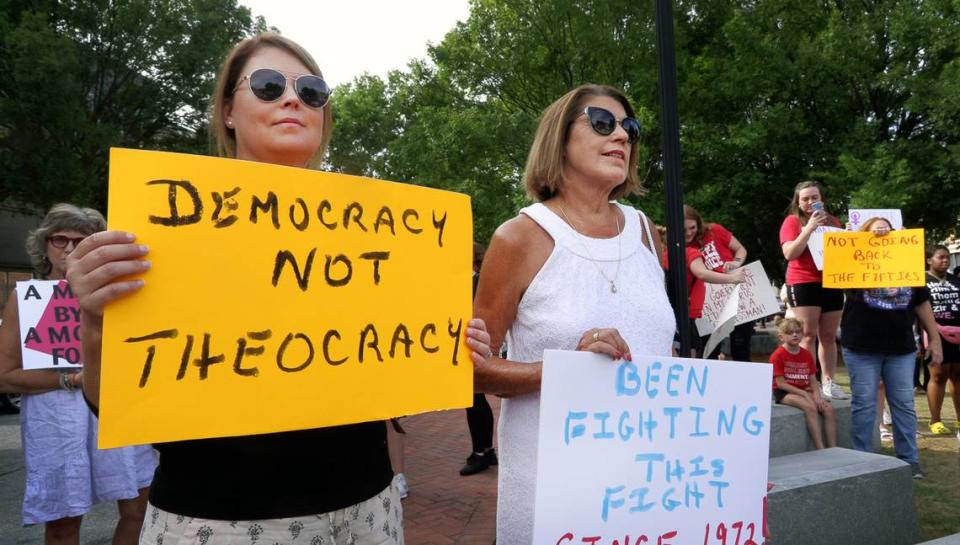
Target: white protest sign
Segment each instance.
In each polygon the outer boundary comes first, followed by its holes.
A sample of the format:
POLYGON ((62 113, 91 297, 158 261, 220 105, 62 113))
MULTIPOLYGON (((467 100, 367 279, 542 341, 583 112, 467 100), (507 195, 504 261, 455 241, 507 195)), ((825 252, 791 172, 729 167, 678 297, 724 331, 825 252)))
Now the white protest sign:
POLYGON ((900 209, 855 209, 851 208, 848 212, 850 230, 854 231, 859 230, 862 224, 871 218, 876 217, 883 218, 889 221, 893 229, 898 230, 903 228, 902 214, 900 209))
POLYGON ((16 290, 19 318, 22 365, 24 369, 76 368, 82 366, 79 333, 79 308, 73 294, 65 280, 55 280, 49 281, 34 280, 16 283, 16 290))
POLYGON ((707 343, 703 351, 703 355, 707 355, 711 354, 718 344, 732 332, 736 325, 737 319, 737 314, 741 299, 740 294, 741 290, 740 285, 735 285, 734 289, 728 295, 725 303, 718 316, 715 330, 711 333, 707 343))
POLYGON ((771 290, 769 280, 762 265, 759 261, 755 261, 743 267, 746 279, 742 284, 716 284, 706 283, 706 288, 702 316, 696 320, 697 329, 701 337, 712 334, 720 322, 719 316, 735 286, 739 287, 739 304, 734 325, 738 325, 759 319, 779 312, 778 294, 771 290))
POLYGON ((808 240, 807 247, 810 251, 815 264, 818 270, 823 270, 824 234, 828 232, 841 232, 845 229, 829 226, 820 226, 812 233, 808 240))
POLYGON ((535 544, 638 543, 681 545, 757 544, 762 542, 762 505, 766 492, 771 404, 769 391, 773 366, 734 362, 633 355, 633 361, 616 361, 592 353, 546 350, 544 356, 541 396, 534 534, 535 544))

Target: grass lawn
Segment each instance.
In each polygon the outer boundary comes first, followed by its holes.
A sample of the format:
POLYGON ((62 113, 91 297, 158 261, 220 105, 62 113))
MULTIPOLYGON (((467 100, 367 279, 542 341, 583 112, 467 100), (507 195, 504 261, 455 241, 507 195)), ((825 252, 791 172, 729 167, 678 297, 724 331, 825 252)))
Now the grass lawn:
MULTIPOLYGON (((919 421, 919 429, 922 435, 918 441, 921 463, 927 476, 925 480, 914 480, 913 490, 920 522, 921 537, 924 541, 960 532, 960 442, 954 434, 935 436, 929 432, 930 414, 926 395, 915 394, 915 406, 919 421)), ((942 412, 942 420, 955 434, 956 430, 957 415, 952 402, 948 385, 942 412)), ((849 392, 849 380, 845 368, 841 367, 835 380, 849 392)), ((894 456, 892 443, 884 443, 881 453, 894 456)))

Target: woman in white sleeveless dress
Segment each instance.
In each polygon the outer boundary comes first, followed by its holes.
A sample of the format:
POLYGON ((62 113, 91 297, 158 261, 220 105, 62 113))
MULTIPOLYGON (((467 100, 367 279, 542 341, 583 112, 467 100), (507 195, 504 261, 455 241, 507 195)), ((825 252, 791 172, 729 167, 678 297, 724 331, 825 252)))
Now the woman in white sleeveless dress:
POLYGON ((475 365, 476 391, 503 396, 499 426, 499 474, 497 538, 498 545, 530 545, 532 541, 542 356, 544 349, 584 350, 607 355, 613 360, 631 358, 631 353, 669 356, 676 322, 665 291, 663 273, 659 263, 660 237, 643 213, 615 201, 637 189, 637 141, 641 131, 628 100, 618 89, 586 84, 567 93, 545 111, 528 158, 524 179, 527 194, 537 202, 496 229, 487 253, 475 303, 475 315, 485 320, 494 352, 507 339, 507 359, 492 357, 475 365))

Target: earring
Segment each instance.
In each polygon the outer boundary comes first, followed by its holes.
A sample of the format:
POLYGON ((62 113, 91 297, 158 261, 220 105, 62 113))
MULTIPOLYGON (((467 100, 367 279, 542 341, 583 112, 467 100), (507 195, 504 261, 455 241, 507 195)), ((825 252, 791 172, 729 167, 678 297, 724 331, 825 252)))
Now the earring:
POLYGON ((226 126, 231 129, 233 128, 233 122, 231 121, 226 121, 226 126))

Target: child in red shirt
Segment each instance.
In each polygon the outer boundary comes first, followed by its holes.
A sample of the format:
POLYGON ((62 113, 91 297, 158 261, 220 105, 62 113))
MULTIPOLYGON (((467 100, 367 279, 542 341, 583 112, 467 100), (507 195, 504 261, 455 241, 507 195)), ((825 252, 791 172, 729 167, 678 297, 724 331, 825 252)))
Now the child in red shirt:
POLYGON ((774 377, 773 390, 776 402, 801 409, 804 413, 808 430, 817 450, 825 447, 820 429, 819 414, 823 414, 827 448, 837 446, 835 413, 830 403, 822 397, 820 388, 817 382, 815 365, 812 354, 807 350, 800 346, 803 332, 803 325, 798 319, 788 318, 781 322, 778 329, 781 346, 774 351, 769 360, 774 366, 773 377, 774 377))

